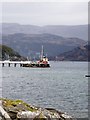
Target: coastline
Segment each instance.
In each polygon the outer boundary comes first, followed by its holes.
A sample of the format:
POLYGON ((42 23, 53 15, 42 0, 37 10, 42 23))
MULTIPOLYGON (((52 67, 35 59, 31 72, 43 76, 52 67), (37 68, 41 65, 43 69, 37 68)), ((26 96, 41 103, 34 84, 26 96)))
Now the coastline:
POLYGON ((47 119, 52 120, 53 118, 55 119, 64 120, 68 120, 66 119, 71 120, 75 120, 77 119, 73 118, 66 113, 64 113, 55 109, 51 108, 44 108, 38 107, 31 105, 28 104, 21 100, 13 100, 4 98, 0 98, 0 104, 1 102, 0 107, 0 120, 7 120, 8 117, 10 120, 18 120, 24 118, 24 120, 28 119, 37 120, 35 119, 40 119, 49 120, 47 119))

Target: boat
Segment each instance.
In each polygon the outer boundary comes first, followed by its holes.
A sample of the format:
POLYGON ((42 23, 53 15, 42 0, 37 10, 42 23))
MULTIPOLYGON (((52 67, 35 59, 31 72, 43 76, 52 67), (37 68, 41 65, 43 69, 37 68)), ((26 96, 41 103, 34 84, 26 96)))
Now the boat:
POLYGON ((85 77, 90 77, 90 75, 85 75, 85 77))
POLYGON ((48 59, 45 55, 44 57, 44 50, 42 45, 42 48, 40 60, 36 61, 32 61, 29 63, 24 63, 23 62, 22 67, 28 67, 37 68, 35 67, 40 68, 46 68, 50 67, 50 64, 48 59))

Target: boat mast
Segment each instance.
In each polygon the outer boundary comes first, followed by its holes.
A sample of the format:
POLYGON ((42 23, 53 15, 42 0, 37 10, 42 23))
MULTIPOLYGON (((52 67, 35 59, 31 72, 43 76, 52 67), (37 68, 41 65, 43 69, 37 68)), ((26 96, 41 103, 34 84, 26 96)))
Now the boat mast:
POLYGON ((41 61, 43 59, 44 49, 43 50, 43 46, 42 44, 41 56, 41 61))

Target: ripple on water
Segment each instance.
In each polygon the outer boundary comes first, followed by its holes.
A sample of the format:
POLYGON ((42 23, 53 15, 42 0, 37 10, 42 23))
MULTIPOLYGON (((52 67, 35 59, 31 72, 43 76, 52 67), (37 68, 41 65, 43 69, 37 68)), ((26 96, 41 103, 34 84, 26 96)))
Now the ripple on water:
POLYGON ((87 78, 83 77, 88 73, 88 69, 87 64, 86 62, 51 62, 51 66, 53 66, 49 69, 37 69, 25 68, 15 67, 17 68, 12 67, 8 68, 10 67, 3 68, 3 76, 2 91, 3 97, 11 98, 16 99, 21 99, 29 103, 33 104, 37 106, 39 105, 43 107, 51 107, 67 112, 71 115, 73 115, 76 117, 87 117, 88 111, 87 113, 88 99, 88 82, 87 78))

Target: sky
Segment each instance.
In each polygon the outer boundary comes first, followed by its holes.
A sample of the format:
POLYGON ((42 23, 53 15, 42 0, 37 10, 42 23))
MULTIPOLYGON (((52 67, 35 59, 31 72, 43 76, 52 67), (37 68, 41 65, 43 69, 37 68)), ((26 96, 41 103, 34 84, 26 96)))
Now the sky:
POLYGON ((2 21, 0 18, 0 22, 13 23, 27 24, 34 25, 44 26, 45 25, 75 25, 88 24, 88 4, 87 0, 85 0, 78 2, 62 2, 55 0, 58 2, 44 2, 46 1, 42 2, 31 2, 26 0, 27 2, 10 2, 2 2, 0 5, 0 9, 2 8, 2 10, 0 10, 0 15, 2 14, 1 19, 2 17, 2 21))

